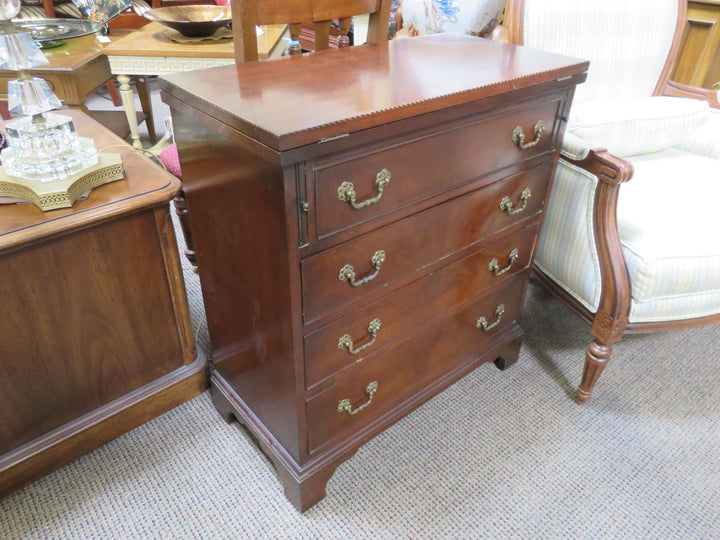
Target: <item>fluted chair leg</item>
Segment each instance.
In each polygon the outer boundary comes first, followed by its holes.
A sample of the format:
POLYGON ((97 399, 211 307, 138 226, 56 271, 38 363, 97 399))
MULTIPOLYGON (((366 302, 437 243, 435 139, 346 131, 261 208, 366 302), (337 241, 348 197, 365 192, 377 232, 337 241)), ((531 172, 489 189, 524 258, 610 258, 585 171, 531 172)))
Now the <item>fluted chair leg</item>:
POLYGON ((592 394, 593 388, 609 360, 612 352, 612 346, 608 344, 604 344, 595 339, 590 344, 586 353, 585 361, 582 378, 579 388, 577 389, 576 396, 578 403, 583 403, 589 400, 592 394))

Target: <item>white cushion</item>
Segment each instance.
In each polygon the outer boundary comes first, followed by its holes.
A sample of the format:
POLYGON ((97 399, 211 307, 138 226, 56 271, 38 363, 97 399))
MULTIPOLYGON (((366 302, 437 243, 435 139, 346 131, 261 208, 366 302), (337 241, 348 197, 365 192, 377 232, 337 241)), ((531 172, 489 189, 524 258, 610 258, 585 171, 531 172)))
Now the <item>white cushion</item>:
POLYGON ((695 131, 692 136, 678 143, 675 147, 692 153, 701 155, 720 160, 720 128, 720 109, 710 108, 710 119, 701 128, 695 131))
POLYGON ((709 315, 720 312, 720 214, 715 205, 720 199, 720 161, 674 149, 630 158, 635 170, 633 178, 621 187, 618 205, 618 224, 632 286, 633 307, 631 314, 631 322, 672 320, 709 315))
POLYGON ((658 97, 610 99, 599 100, 587 103, 574 108, 568 124, 568 131, 574 135, 583 139, 590 147, 603 148, 620 157, 624 157, 661 151, 671 147, 688 138, 706 122, 711 118, 708 102, 684 98, 656 96, 658 97))

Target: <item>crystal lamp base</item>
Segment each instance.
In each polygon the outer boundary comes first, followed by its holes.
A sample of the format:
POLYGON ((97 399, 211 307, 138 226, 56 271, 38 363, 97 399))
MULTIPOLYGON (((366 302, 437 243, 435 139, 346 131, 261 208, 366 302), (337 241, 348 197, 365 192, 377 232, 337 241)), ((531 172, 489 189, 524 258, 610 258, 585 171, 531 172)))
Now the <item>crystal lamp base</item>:
POLYGON ((77 134, 72 118, 52 113, 44 113, 9 121, 5 124, 9 147, 2 152, 2 163, 8 175, 41 182, 51 182, 65 179, 98 163, 98 154, 91 139, 81 137, 77 134))

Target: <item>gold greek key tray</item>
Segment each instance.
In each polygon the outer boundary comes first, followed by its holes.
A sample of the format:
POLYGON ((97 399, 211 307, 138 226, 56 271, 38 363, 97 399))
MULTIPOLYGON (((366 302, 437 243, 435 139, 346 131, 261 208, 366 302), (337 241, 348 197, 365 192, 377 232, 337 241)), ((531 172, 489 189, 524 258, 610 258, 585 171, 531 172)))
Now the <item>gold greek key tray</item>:
POLYGON ((98 164, 67 179, 53 182, 39 182, 6 175, 4 168, 0 165, 0 197, 7 197, 33 203, 43 211, 71 207, 83 194, 96 187, 124 178, 121 154, 98 154, 98 164))

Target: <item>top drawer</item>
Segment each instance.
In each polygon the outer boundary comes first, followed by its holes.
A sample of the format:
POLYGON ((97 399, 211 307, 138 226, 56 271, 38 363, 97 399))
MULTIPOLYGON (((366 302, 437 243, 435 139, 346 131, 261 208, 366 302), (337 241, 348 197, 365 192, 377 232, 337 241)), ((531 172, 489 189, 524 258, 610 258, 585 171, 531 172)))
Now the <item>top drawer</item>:
POLYGON ((394 142, 343 154, 315 162, 311 167, 314 173, 316 230, 319 238, 393 211, 399 208, 471 181, 500 168, 532 158, 554 148, 556 120, 562 104, 562 94, 516 106, 492 115, 476 116, 463 122, 394 142), (520 127, 524 136, 516 136, 517 143, 513 141, 513 132, 520 127), (537 125, 545 126, 543 130, 534 131, 537 125), (519 148, 524 138, 525 149, 519 148))

